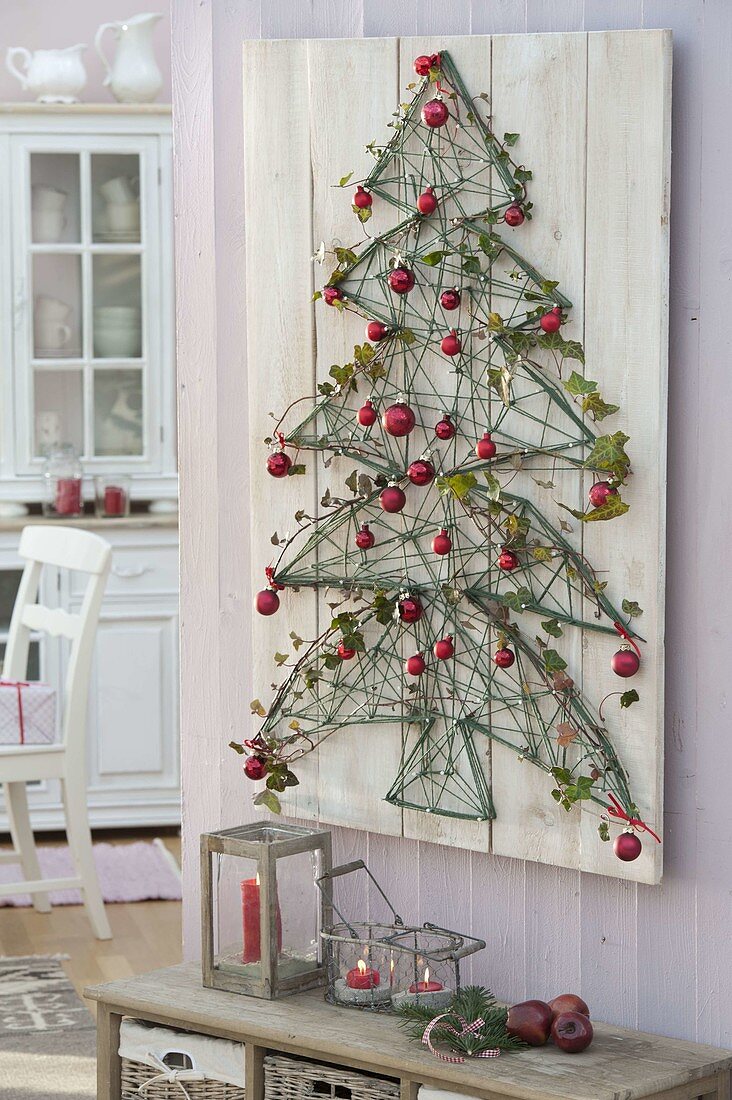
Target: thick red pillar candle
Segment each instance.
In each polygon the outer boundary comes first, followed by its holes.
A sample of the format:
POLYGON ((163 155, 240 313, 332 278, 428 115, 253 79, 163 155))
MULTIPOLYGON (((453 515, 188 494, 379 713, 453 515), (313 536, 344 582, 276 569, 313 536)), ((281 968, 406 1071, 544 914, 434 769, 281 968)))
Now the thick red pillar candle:
POLYGON ((58 515, 74 515, 80 513, 82 509, 81 503, 82 483, 81 478, 59 478, 56 484, 55 509, 58 515))
POLYGON ((104 511, 107 516, 119 516, 124 515, 126 506, 125 489, 111 485, 104 488, 104 511))
MULTIPOLYGON (((261 957, 260 891, 259 878, 241 880, 243 937, 243 949, 242 962, 247 963, 259 962, 261 957)), ((280 907, 277 901, 276 919, 278 943, 278 950, 282 949, 282 928, 280 907)))

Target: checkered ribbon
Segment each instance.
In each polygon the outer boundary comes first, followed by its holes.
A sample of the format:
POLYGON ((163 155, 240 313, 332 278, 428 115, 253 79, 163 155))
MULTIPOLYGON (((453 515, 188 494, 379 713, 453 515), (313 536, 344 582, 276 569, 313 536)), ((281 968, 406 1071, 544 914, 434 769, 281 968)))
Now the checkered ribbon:
MULTIPOLYGON (((458 1020, 462 1026, 462 1030, 459 1032, 449 1024, 441 1024, 441 1030, 446 1031, 457 1038, 461 1038, 471 1035, 477 1035, 484 1026, 484 1020, 479 1017, 470 1024, 461 1016, 451 1013, 444 1013, 431 1021, 426 1027, 422 1037, 422 1042, 434 1056, 443 1061, 453 1064, 461 1064, 465 1062, 465 1057, 455 1054, 445 1054, 435 1048, 432 1043, 431 1038, 432 1031, 441 1020, 451 1017, 458 1020)), ((500 1049, 491 1049, 476 1053, 470 1057, 483 1058, 495 1058, 500 1056, 500 1049)))

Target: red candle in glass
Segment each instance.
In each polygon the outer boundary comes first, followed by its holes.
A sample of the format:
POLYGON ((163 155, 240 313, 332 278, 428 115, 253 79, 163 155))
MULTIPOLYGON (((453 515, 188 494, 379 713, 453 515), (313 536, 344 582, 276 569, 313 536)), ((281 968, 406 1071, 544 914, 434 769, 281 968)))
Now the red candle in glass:
POLYGON ((104 494, 104 513, 109 516, 120 516, 124 515, 126 508, 126 497, 125 490, 117 486, 111 485, 105 487, 104 494))
POLYGON ((55 504, 55 509, 58 515, 74 515, 80 513, 82 509, 81 501, 82 495, 82 480, 78 478, 59 478, 56 483, 55 504))
MULTIPOLYGON (((255 878, 241 881, 243 935, 243 949, 242 962, 247 963, 259 962, 261 958, 260 890, 259 874, 255 878)), ((282 947, 282 928, 280 907, 278 901, 276 915, 278 946, 279 951, 282 947)))
POLYGON ((424 980, 412 983, 409 988, 409 993, 419 993, 436 992, 440 991, 445 987, 438 981, 429 979, 429 967, 424 970, 424 980))
POLYGON ((380 982, 380 975, 378 970, 366 966, 365 960, 359 960, 356 968, 349 970, 346 976, 346 983, 349 988, 356 989, 371 989, 379 986, 380 982))

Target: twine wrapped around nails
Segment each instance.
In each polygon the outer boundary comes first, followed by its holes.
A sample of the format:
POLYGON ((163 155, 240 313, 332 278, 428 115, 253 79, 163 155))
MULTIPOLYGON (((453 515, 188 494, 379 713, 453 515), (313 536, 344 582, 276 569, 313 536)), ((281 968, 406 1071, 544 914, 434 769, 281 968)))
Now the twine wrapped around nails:
POLYGON ((158 1082, 165 1082, 178 1085, 186 1100, 192 1100, 183 1082, 202 1082, 206 1080, 205 1075, 200 1071, 193 1069, 171 1068, 154 1053, 148 1051, 147 1056, 154 1068, 161 1070, 157 1075, 141 1083, 137 1090, 138 1094, 144 1097, 147 1088, 158 1082))
MULTIPOLYGON (((462 1026, 462 1030, 459 1032, 449 1024, 442 1024, 440 1028, 458 1038, 474 1035, 481 1031, 485 1023, 481 1016, 469 1025, 465 1018, 454 1013, 443 1013, 432 1020, 426 1027, 422 1037, 422 1043, 426 1045, 431 1054, 443 1061, 453 1064, 463 1064, 465 1060, 464 1056, 453 1054, 445 1054, 435 1048, 431 1040, 431 1034, 436 1025, 442 1020, 451 1017, 458 1020, 462 1026)), ((494 1058, 500 1056, 500 1050, 496 1048, 479 1052, 469 1057, 484 1058, 494 1058)))
POLYGON ((607 815, 613 818, 624 822, 630 827, 649 834, 659 843, 661 843, 661 839, 642 819, 630 816, 623 808, 614 794, 608 791, 608 797, 610 801, 611 805, 607 807, 607 815))

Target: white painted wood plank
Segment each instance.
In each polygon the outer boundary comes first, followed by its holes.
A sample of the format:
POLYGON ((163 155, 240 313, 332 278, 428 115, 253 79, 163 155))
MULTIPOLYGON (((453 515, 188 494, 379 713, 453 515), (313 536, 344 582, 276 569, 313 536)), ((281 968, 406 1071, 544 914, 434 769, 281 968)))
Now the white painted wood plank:
MULTIPOLYGON (((610 430, 627 433, 634 477, 622 493, 632 510, 609 525, 595 524, 585 532, 585 553, 596 569, 607 570, 607 596, 618 607, 624 597, 638 601, 644 612, 636 627, 646 640, 641 669, 630 684, 619 680, 607 669, 615 644, 600 635, 586 639, 584 681, 603 694, 633 686, 642 700, 623 712, 613 699, 606 706, 609 734, 630 776, 630 785, 642 816, 654 828, 662 822, 663 740, 663 633, 664 629, 667 334, 668 312, 668 226, 670 138, 670 36, 665 32, 602 32, 589 36, 588 95, 586 323, 587 374, 598 381, 606 399, 622 406, 610 430)), ((597 836, 597 807, 582 813, 582 868, 640 881, 658 882, 662 864, 662 847, 646 837, 640 859, 623 865, 597 836)))
POLYGON ((316 38, 355 39, 362 33, 363 17, 363 0, 348 0, 347 4, 339 0, 310 0, 306 2, 287 0, 265 0, 261 6, 261 38, 316 38))
POLYGON ((487 986, 499 999, 511 1004, 535 996, 527 986, 524 905, 527 862, 475 852, 471 855, 471 900, 473 912, 472 924, 475 934, 486 941, 486 949, 474 960, 473 979, 487 986))

